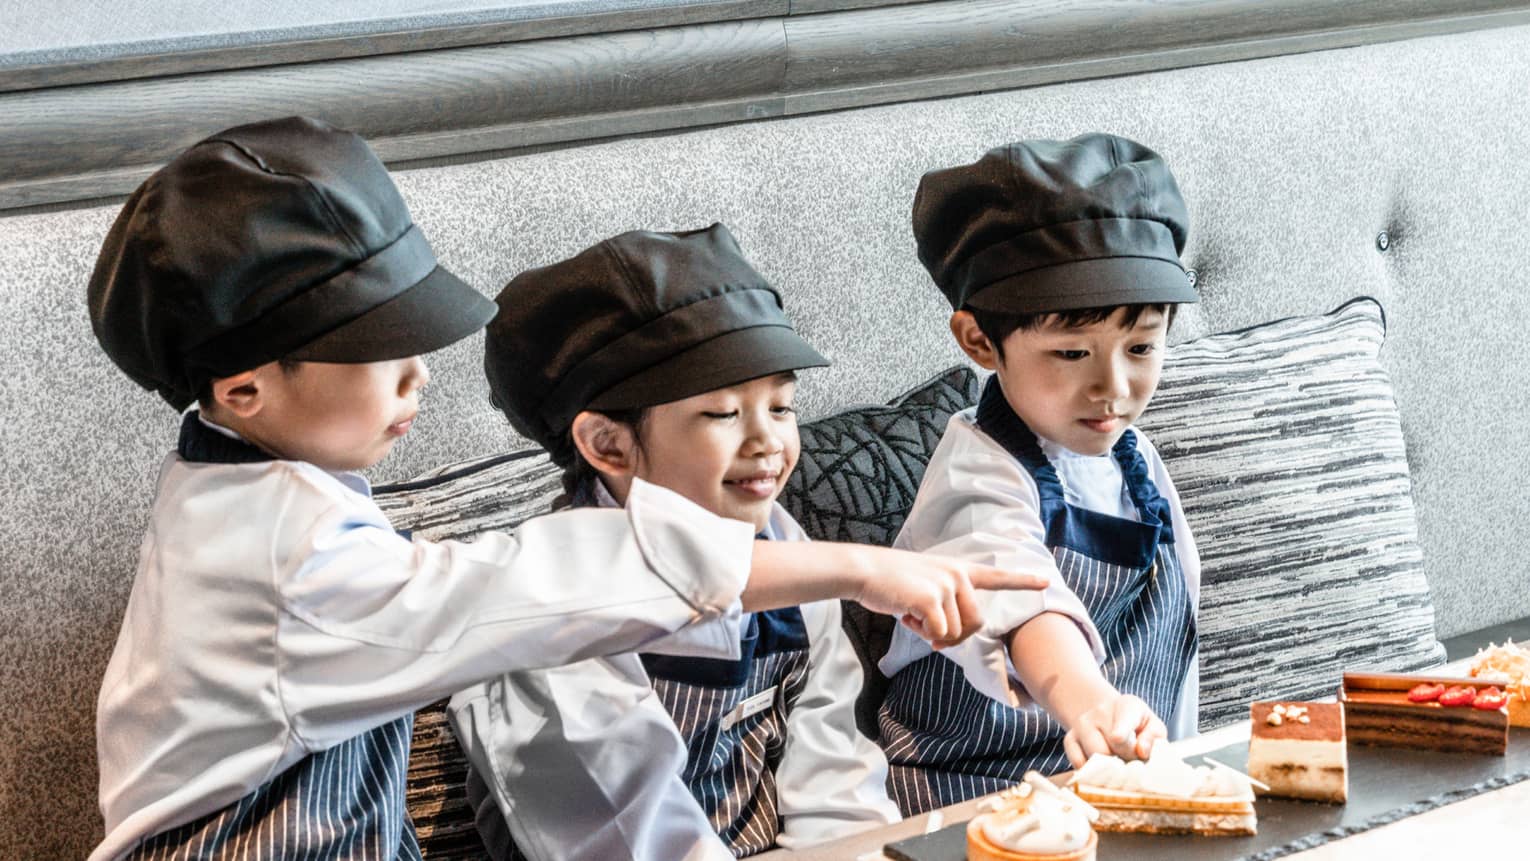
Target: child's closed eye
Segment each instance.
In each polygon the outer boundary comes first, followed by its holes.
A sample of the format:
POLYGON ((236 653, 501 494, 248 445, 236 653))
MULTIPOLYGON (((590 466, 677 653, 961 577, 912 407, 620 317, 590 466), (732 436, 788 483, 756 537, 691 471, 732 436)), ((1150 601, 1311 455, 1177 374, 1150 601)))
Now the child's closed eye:
POLYGON ((771 408, 772 413, 779 416, 786 416, 795 415, 796 411, 794 407, 789 405, 779 405, 771 408))
POLYGON ((709 411, 702 411, 703 416, 711 419, 724 420, 735 418, 740 414, 736 408, 735 410, 725 412, 709 411))
POLYGON ((1053 350, 1053 355, 1066 361, 1075 361, 1083 359, 1088 355, 1088 351, 1084 350, 1053 350))

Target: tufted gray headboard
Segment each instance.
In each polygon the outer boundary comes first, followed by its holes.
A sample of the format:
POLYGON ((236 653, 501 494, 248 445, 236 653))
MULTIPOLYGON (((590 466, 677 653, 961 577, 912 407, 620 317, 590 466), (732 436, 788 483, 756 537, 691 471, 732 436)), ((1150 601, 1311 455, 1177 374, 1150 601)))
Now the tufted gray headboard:
MULTIPOLYGON (((808 417, 848 403, 882 400, 958 360, 943 323, 948 311, 914 258, 907 217, 916 180, 925 169, 973 159, 990 146, 1021 137, 1064 137, 1099 128, 1145 141, 1169 159, 1194 219, 1185 262, 1198 273, 1203 302, 1176 322, 1176 339, 1329 309, 1360 293, 1381 299, 1390 324, 1383 360, 1391 372, 1407 442, 1422 541, 1442 637, 1530 614, 1524 554, 1513 538, 1530 520, 1530 430, 1522 413, 1530 382, 1525 322, 1530 316, 1530 27, 1521 26, 1363 47, 712 128, 399 173, 397 182, 444 263, 490 296, 519 269, 555 260, 619 230, 728 223, 758 267, 778 285, 799 328, 837 364, 803 376, 802 407, 808 417)), ((84 312, 84 285, 115 206, 0 216, 0 501, 0 636, 5 658, 0 674, 0 856, 79 857, 97 840, 93 702, 127 593, 157 464, 173 443, 177 420, 164 404, 130 384, 95 347, 84 312)), ((415 430, 373 477, 397 479, 464 458, 520 445, 487 403, 477 338, 431 358, 434 380, 415 430)))

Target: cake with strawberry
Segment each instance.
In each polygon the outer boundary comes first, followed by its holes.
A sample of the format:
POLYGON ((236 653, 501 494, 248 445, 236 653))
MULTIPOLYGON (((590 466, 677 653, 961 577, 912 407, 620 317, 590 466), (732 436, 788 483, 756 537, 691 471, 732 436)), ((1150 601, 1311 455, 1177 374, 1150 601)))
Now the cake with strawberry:
POLYGON ((1508 694, 1500 686, 1477 679, 1378 673, 1345 673, 1338 698, 1343 707, 1348 740, 1357 744, 1499 755, 1506 755, 1508 728, 1508 694))

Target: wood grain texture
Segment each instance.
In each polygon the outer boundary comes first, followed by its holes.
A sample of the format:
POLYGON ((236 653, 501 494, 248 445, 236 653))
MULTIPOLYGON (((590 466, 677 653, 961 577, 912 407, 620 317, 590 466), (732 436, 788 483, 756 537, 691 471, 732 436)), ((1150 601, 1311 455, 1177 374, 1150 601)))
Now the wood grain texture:
MULTIPOLYGON (((616 136, 1256 58, 1530 22, 1530 0, 1406 0, 1333 3, 1328 0, 958 0, 868 5, 869 0, 774 0, 751 8, 774 16, 467 47, 433 48, 441 33, 396 34, 409 51, 0 93, 0 210, 123 194, 162 161, 209 133, 244 122, 294 114, 317 116, 367 136, 390 163, 453 158, 616 136)), ((691 4, 690 12, 723 9, 727 4, 691 4)))
POLYGON ((249 44, 227 45, 211 37, 185 37, 162 44, 151 43, 100 45, 0 58, 0 93, 63 86, 475 46, 633 30, 663 28, 787 14, 789 0, 683 0, 660 6, 611 0, 600 10, 553 14, 520 6, 482 12, 366 22, 349 28, 294 28, 270 34, 250 34, 249 44))
POLYGON ((783 69, 780 27, 770 22, 745 21, 248 70, 7 94, 0 98, 0 111, 15 120, 0 131, 0 169, 7 184, 30 178, 62 177, 157 164, 213 131, 258 119, 298 114, 318 117, 375 139, 387 139, 604 114, 618 108, 628 112, 720 101, 741 101, 780 90, 783 69))
POLYGON ((786 22, 789 49, 787 86, 793 93, 1007 68, 1030 68, 1144 54, 1172 54, 1190 49, 1338 33, 1366 34, 1393 24, 1471 17, 1526 5, 1480 0, 1333 3, 1328 0, 1175 0, 1161 3, 1136 0, 968 0, 856 11, 791 19, 786 22))

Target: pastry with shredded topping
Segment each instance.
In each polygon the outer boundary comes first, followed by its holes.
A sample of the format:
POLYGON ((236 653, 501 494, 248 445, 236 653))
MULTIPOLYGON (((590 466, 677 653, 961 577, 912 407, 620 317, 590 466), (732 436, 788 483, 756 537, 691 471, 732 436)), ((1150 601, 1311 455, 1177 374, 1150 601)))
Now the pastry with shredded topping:
POLYGON ((1487 648, 1480 650, 1472 659, 1469 671, 1471 677, 1498 682, 1507 694, 1507 703, 1510 725, 1530 728, 1530 647, 1516 643, 1511 640, 1502 645, 1492 644, 1487 648))

